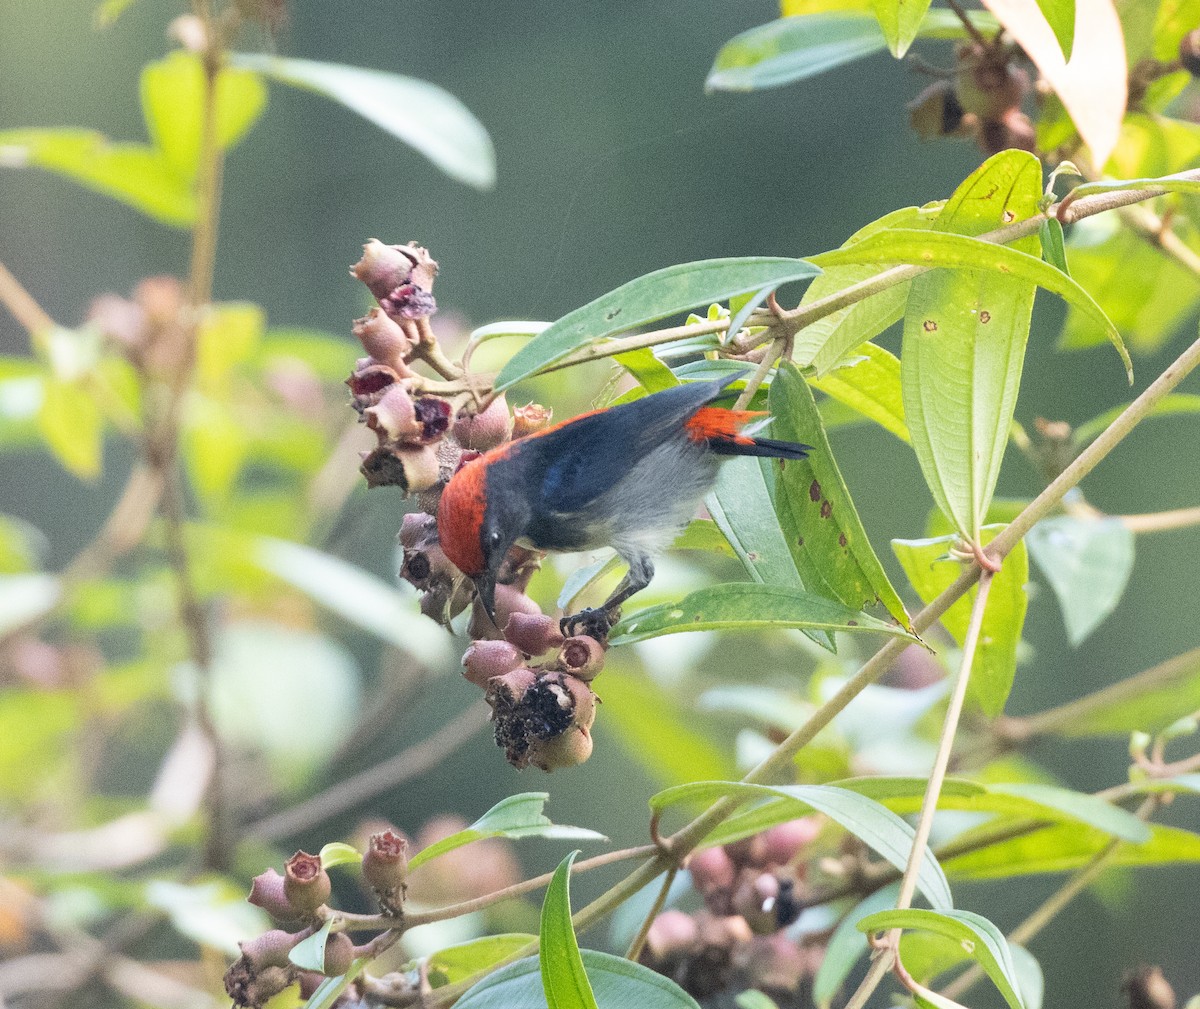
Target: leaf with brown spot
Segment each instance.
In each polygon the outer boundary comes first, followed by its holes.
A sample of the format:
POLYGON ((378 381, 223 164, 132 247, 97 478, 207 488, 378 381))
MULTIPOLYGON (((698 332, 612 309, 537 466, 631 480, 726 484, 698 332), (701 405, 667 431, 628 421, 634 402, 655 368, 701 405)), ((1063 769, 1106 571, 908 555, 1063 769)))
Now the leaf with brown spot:
POLYGON ((779 522, 789 543, 797 544, 792 554, 806 585, 854 609, 866 609, 880 602, 903 627, 910 627, 910 619, 871 546, 833 456, 811 391, 797 368, 788 362, 778 370, 770 389, 768 403, 772 418, 771 437, 813 445, 808 459, 791 461, 785 470, 762 466, 779 522))

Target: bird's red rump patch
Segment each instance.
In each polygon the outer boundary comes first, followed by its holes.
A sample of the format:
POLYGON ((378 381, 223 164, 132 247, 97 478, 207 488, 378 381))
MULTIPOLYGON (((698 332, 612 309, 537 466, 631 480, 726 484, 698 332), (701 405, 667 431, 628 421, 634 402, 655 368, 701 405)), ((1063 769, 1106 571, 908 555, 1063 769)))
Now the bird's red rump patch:
POLYGON ((736 411, 713 407, 702 407, 687 421, 685 426, 690 438, 695 441, 714 441, 745 445, 755 445, 754 439, 740 434, 741 427, 752 421, 767 415, 764 411, 736 411))
POLYGON ((475 577, 483 573, 486 567, 480 537, 486 504, 486 461, 491 452, 468 463, 455 473, 444 489, 440 499, 437 518, 439 543, 446 556, 466 575, 475 577))

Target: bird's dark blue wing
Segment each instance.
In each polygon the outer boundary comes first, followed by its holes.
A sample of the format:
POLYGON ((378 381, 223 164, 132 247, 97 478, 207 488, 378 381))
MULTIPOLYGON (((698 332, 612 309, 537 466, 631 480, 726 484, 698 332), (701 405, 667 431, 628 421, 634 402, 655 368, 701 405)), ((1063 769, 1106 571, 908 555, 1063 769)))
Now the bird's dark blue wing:
POLYGON ((738 376, 724 380, 680 385, 616 407, 583 416, 537 439, 539 451, 547 461, 541 484, 541 504, 545 510, 561 513, 579 511, 622 479, 645 456, 669 439, 686 437, 683 424, 703 406, 717 397, 723 388, 738 376))

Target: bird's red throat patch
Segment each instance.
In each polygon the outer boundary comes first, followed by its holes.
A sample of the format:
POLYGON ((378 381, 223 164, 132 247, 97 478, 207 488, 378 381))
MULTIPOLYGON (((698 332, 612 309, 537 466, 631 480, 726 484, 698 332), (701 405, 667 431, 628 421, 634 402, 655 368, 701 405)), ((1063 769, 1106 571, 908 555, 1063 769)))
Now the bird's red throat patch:
POLYGON ((467 576, 476 577, 484 573, 485 565, 480 536, 486 505, 486 468, 482 458, 470 461, 455 473, 444 489, 440 499, 437 520, 440 546, 450 561, 467 576))

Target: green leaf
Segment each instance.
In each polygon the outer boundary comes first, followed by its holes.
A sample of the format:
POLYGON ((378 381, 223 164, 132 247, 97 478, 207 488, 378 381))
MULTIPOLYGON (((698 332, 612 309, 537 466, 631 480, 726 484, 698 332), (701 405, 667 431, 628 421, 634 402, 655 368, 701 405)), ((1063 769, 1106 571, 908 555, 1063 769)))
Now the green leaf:
POLYGON ((305 593, 351 623, 375 635, 431 669, 445 669, 451 662, 451 643, 443 631, 418 612, 411 597, 371 574, 337 557, 301 544, 262 537, 253 552, 253 559, 260 567, 305 593))
POLYGON ((988 792, 993 795, 1015 797, 1067 816, 1072 819, 1118 838, 1135 843, 1143 843, 1151 839, 1151 829, 1140 819, 1127 811, 1095 796, 1062 787, 1032 782, 1016 783, 995 783, 988 786, 988 792))
POLYGON ((796 555, 806 584, 827 587, 829 596, 851 609, 866 609, 880 603, 897 622, 911 630, 911 621, 896 590, 892 586, 870 544, 831 449, 812 394, 796 367, 787 361, 778 368, 768 398, 773 437, 814 446, 806 460, 762 460, 769 489, 774 481, 774 496, 780 528, 790 540, 802 545, 796 555))
POLYGON ((195 196, 189 185, 175 174, 162 152, 145 144, 115 144, 96 131, 77 129, 20 129, 0 132, 0 166, 13 168, 38 167, 59 174, 85 187, 120 201, 164 224, 186 228, 194 223, 197 211, 195 196))
MULTIPOLYGON (((719 52, 706 80, 706 90, 747 91, 780 86, 820 74, 836 67, 886 49, 887 45, 876 16, 850 10, 782 18, 743 32, 725 44, 719 52)), ((925 37, 956 39, 966 37, 962 23, 949 10, 930 10, 922 23, 918 34, 925 37)), ((995 31, 998 26, 995 18, 985 12, 971 11, 972 22, 985 31, 995 31)))
POLYGON ((1065 274, 1070 275, 1066 256, 1063 229, 1061 223, 1055 218, 1051 217, 1043 221, 1039 229, 1039 239, 1044 260, 1049 264, 1065 274))
POLYGON ((1023 1002, 1027 1009, 1043 1009, 1044 981, 1042 970, 1038 961, 1024 946, 1010 943, 1009 948, 1016 971, 1016 977, 1023 1002))
POLYGON ((1019 990, 1016 971, 1006 939, 997 927, 985 918, 972 912, 959 910, 930 910, 912 908, 877 912, 858 921, 858 928, 867 934, 896 928, 919 929, 946 936, 962 943, 972 957, 987 974, 1012 1009, 1025 1009, 1019 990))
MULTIPOLYGON (((985 609, 979 642, 967 695, 991 717, 1002 713, 1015 676, 1016 659, 1027 606, 1028 556, 1023 543, 1019 543, 1004 560, 1001 570, 993 579, 985 609)), ((892 540, 892 547, 912 586, 924 602, 928 603, 952 583, 962 569, 956 561, 946 559, 947 552, 959 539, 954 535, 922 540, 892 540)), ((964 641, 976 588, 954 603, 941 618, 942 625, 960 645, 964 641)), ((982 542, 985 546, 1003 526, 986 526, 981 529, 982 542)))
POLYGON ((312 632, 260 621, 244 621, 226 625, 217 641, 209 682, 211 713, 226 743, 261 752, 286 784, 295 785, 332 755, 354 724, 360 710, 361 678, 354 657, 335 641, 312 632))
POLYGON ((486 130, 463 104, 450 93, 432 83, 383 71, 323 62, 266 55, 234 53, 230 55, 232 64, 259 72, 283 84, 312 91, 345 106, 414 148, 450 177, 482 190, 494 186, 496 174, 494 149, 486 130))
POLYGON ((1052 30, 1063 54, 1064 61, 1069 62, 1072 56, 1076 18, 1076 0, 1037 0, 1038 6, 1052 30))
MULTIPOLYGON (((1073 227, 1070 244, 1071 267, 1074 278, 1094 294, 1098 303, 1137 352, 1153 353, 1178 331, 1200 300, 1200 291, 1191 272, 1176 260, 1128 229, 1122 228, 1106 234, 1102 218, 1090 218, 1073 227), (1093 220, 1100 222, 1090 229, 1079 226, 1093 220)), ((1083 312, 1072 308, 1068 313, 1059 345, 1068 349, 1085 348, 1103 343, 1103 336, 1083 312)))
POLYGON ((898 59, 903 57, 911 44, 916 38, 929 7, 930 0, 874 0, 873 5, 874 13, 883 32, 893 56, 898 59))
POLYGON ((511 933, 484 937, 449 947, 431 955, 427 961, 427 973, 431 986, 435 988, 457 983, 498 963, 538 940, 537 936, 521 933, 511 933))
POLYGON ((0 636, 6 635, 13 630, 41 617, 55 607, 62 597, 62 584, 56 576, 43 574, 0 574, 0 636))
POLYGON ((1049 583, 1059 601, 1070 645, 1075 648, 1094 631, 1117 606, 1124 592, 1133 567, 1135 554, 1134 533, 1118 518, 1084 519, 1063 515, 1042 520, 1032 528, 1026 538, 1029 554, 1049 583))
POLYGON ((326 869, 343 864, 359 864, 362 860, 362 853, 351 845, 343 842, 331 842, 324 845, 320 852, 322 867, 326 869))
POLYGON ((135 0, 103 0, 97 6, 93 14, 93 22, 96 27, 101 29, 109 27, 129 8, 134 4, 135 0))
MULTIPOLYGON (((945 871, 956 878, 976 880, 1069 871, 1084 865, 1111 842, 1111 836, 1106 832, 1074 823, 1054 825, 953 857, 945 857, 945 871)), ((1130 866, 1200 862, 1200 835, 1177 828, 1151 824, 1151 840, 1141 844, 1121 844, 1112 856, 1112 864, 1130 866)), ((969 843, 969 833, 954 840, 956 846, 969 843)))
MULTIPOLYGON (((190 184, 197 178, 200 164, 206 89, 205 73, 199 55, 175 50, 162 59, 144 66, 141 78, 141 99, 147 130, 154 144, 180 179, 190 184)), ((226 66, 217 76, 215 102, 215 132, 218 149, 226 151, 234 147, 259 117, 266 103, 266 90, 258 75, 248 70, 226 66)))
POLYGON ((635 279, 560 318, 516 353, 503 368, 495 380, 495 389, 503 390, 577 350, 618 334, 687 310, 741 294, 817 276, 819 270, 803 260, 769 257, 749 257, 705 260, 668 267, 635 279))
POLYGON ((332 922, 327 920, 318 931, 296 944, 289 953, 288 958, 291 963, 302 970, 309 970, 324 973, 325 949, 330 932, 332 922))
MULTIPOLYGON (((1200 414, 1200 395, 1183 393, 1173 393, 1165 396, 1154 404, 1146 418, 1200 414)), ((1074 443, 1081 448, 1096 438, 1130 405, 1124 404, 1108 411, 1078 426, 1074 431, 1074 443)))
POLYGON ((900 360, 884 349, 868 342, 857 348, 859 356, 851 359, 821 377, 809 379, 810 385, 877 424, 906 443, 911 440, 904 418, 900 360))
POLYGON ((353 960, 350 969, 343 975, 335 977, 327 978, 321 982, 305 1004, 305 1009, 331 1009, 340 997, 354 980, 359 976, 371 961, 370 957, 363 956, 353 960))
POLYGON ((641 348, 615 357, 615 361, 629 372, 648 393, 661 391, 679 384, 676 377, 669 367, 655 355, 652 348, 641 348))
POLYGON ((675 550, 692 550, 723 554, 730 557, 736 556, 729 542, 712 519, 699 519, 691 521, 673 542, 670 549, 675 550))
POLYGON ((605 716, 603 731, 611 732, 619 746, 638 762, 652 780, 668 785, 704 778, 722 778, 733 776, 735 769, 726 747, 711 737, 704 725, 677 696, 667 692, 649 677, 630 672, 615 662, 610 662, 606 671, 602 690, 605 716))
POLYGON ((844 606, 825 597, 783 586, 748 583, 729 583, 698 590, 680 601, 647 608, 622 619, 613 629, 609 639, 611 644, 627 644, 667 634, 703 630, 758 630, 787 628, 882 634, 914 640, 918 640, 902 627, 844 606))
POLYGON ((166 913, 176 931, 202 946, 231 955, 238 955, 238 943, 261 933, 269 927, 269 920, 262 910, 246 903, 244 891, 227 880, 207 878, 193 883, 182 883, 165 879, 152 880, 145 885, 143 903, 166 913))
MULTIPOLYGON (((857 348, 903 318, 910 285, 906 282, 896 284, 838 310, 806 326, 796 335, 793 359, 800 368, 813 368, 818 376, 826 375, 857 348)), ((856 285, 874 278, 880 272, 877 263, 834 266, 826 270, 807 288, 800 303, 802 307, 822 299, 836 295, 856 285)), ((901 208, 870 223, 851 236, 840 248, 851 248, 871 236, 891 228, 924 229, 930 227, 940 211, 940 203, 923 207, 901 208)))
POLYGON ((59 462, 70 472, 81 479, 94 480, 101 473, 103 450, 103 417, 91 390, 81 381, 69 381, 51 375, 46 378, 43 387, 43 397, 37 419, 38 428, 47 446, 59 462))
MULTIPOLYGON (((582 960, 597 1003, 607 1008, 632 1007, 639 1009, 699 1009, 697 1003, 671 980, 641 965, 617 956, 583 949, 582 960)), ((473 987, 455 1004, 457 1009, 549 1009, 541 981, 539 957, 530 957, 518 961, 490 974, 473 987)))
POLYGON ((777 1004, 770 998, 762 992, 755 989, 751 989, 739 993, 734 1000, 737 1009, 778 1009, 777 1004))
POLYGON ((559 840, 605 840, 604 835, 586 829, 554 824, 542 813, 549 794, 544 792, 531 792, 514 795, 500 801, 471 826, 436 842, 416 853, 409 861, 409 870, 415 870, 426 862, 457 848, 477 840, 493 837, 503 837, 516 839, 535 836, 559 840))
POLYGON ((831 936, 813 982, 813 1000, 820 1009, 829 1009, 855 964, 868 950, 867 936, 857 928, 858 922, 865 917, 878 911, 894 908, 899 890, 898 883, 888 886, 866 897, 846 914, 831 936))
MULTIPOLYGON (((814 810, 828 816, 901 871, 905 868, 914 836, 913 828, 898 816, 873 800, 846 789, 823 785, 769 786, 732 782, 708 781, 677 786, 658 793, 650 799, 651 810, 659 811, 680 802, 706 805, 728 796, 743 803, 758 799, 784 799, 793 806, 789 818, 796 818, 814 810)), ((932 853, 927 850, 918 879, 918 887, 934 907, 951 908, 953 904, 948 884, 932 853)))
POLYGON ((539 959, 544 992, 549 1009, 598 1009, 596 1001, 578 947, 572 923, 569 891, 571 867, 579 851, 569 853, 558 867, 546 891, 541 914, 539 959))

